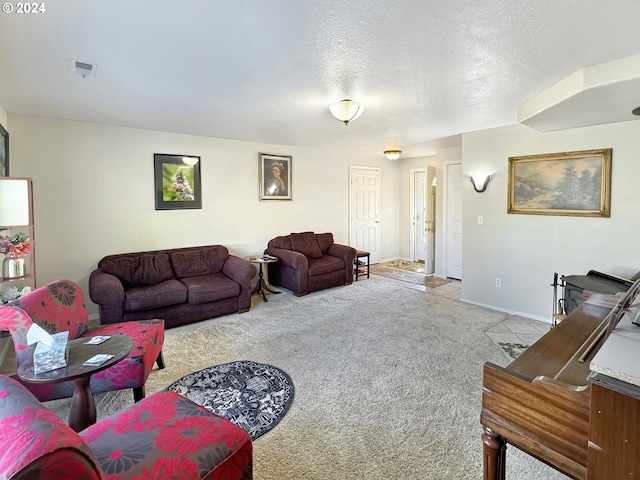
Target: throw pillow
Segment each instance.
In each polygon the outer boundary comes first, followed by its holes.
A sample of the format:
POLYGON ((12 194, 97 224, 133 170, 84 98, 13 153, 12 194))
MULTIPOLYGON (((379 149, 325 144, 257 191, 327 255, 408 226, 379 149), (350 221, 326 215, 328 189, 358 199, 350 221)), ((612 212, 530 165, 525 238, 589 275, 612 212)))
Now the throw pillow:
POLYGON ((223 267, 229 255, 227 247, 222 246, 214 246, 208 247, 196 248, 192 250, 186 250, 176 251, 171 253, 171 262, 175 271, 177 278, 181 278, 213 274, 219 272, 223 267))
POLYGON ((292 250, 299 252, 310 258, 319 258, 323 256, 322 251, 316 239, 316 235, 312 232, 306 232, 302 233, 291 233, 290 236, 292 250))
POLYGON ((323 254, 327 254, 329 249, 334 242, 333 233, 323 233, 321 234, 316 234, 316 238, 319 246, 323 254))

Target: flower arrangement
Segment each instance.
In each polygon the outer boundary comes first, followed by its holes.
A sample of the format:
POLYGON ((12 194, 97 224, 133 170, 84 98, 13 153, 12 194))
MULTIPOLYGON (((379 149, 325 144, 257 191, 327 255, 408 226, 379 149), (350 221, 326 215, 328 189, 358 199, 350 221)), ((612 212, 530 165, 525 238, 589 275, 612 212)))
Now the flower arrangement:
POLYGON ((28 293, 31 291, 31 287, 27 286, 17 286, 15 287, 11 287, 0 292, 0 305, 6 304, 18 298, 23 295, 28 293))
POLYGON ((31 246, 29 237, 24 232, 19 232, 12 236, 6 235, 0 235, 0 253, 4 253, 5 257, 22 257, 26 255, 30 252, 30 246, 31 246))

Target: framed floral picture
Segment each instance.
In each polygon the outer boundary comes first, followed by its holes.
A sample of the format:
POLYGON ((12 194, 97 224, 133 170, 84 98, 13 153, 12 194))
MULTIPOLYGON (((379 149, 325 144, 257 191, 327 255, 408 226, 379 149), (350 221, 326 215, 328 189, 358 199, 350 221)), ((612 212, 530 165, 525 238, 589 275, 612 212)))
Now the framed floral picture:
POLYGON ((0 124, 0 177, 9 177, 9 134, 5 128, 0 124))
POLYGON ((154 154, 155 192, 155 210, 180 209, 202 209, 201 188, 200 157, 194 156, 159 154, 154 154))
POLYGON ((273 154, 259 153, 259 166, 260 178, 259 182, 260 194, 260 200, 292 200, 292 156, 279 155, 273 154))

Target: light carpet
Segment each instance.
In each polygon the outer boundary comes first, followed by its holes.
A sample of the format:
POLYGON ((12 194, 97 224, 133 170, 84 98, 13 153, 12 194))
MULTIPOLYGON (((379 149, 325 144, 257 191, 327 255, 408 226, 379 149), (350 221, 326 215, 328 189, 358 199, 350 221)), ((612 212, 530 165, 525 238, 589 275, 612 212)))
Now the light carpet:
MULTIPOLYGON (((405 287, 379 276, 368 280, 297 297, 286 292, 270 296, 267 304, 255 296, 251 312, 236 314, 167 330, 163 352, 167 369, 152 371, 147 383, 147 394, 160 390, 186 374, 212 365, 243 359, 275 365, 286 371, 296 386, 296 396, 285 418, 273 429, 254 442, 254 478, 262 480, 369 480, 482 479, 481 402, 482 366, 487 360, 504 366, 510 361, 484 331, 506 319, 506 314, 405 287)), ((567 478, 512 447, 508 447, 506 478, 522 480, 561 479, 567 478)), ((133 402, 131 391, 97 395, 99 419, 133 402)), ((55 410, 65 416, 69 401, 59 401, 55 410)))

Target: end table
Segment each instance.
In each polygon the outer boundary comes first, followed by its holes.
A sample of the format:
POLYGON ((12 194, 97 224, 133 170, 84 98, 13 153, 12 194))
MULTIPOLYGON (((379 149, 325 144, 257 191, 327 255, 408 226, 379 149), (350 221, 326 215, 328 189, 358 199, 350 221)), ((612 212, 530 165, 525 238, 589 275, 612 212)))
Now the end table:
POLYGON ((279 291, 271 289, 269 285, 264 281, 263 274, 263 264, 274 263, 278 261, 278 258, 273 256, 267 255, 254 255, 244 257, 244 259, 259 265, 259 271, 258 280, 252 294, 260 294, 265 302, 268 301, 266 296, 265 291, 270 293, 277 294, 282 293, 279 291))

